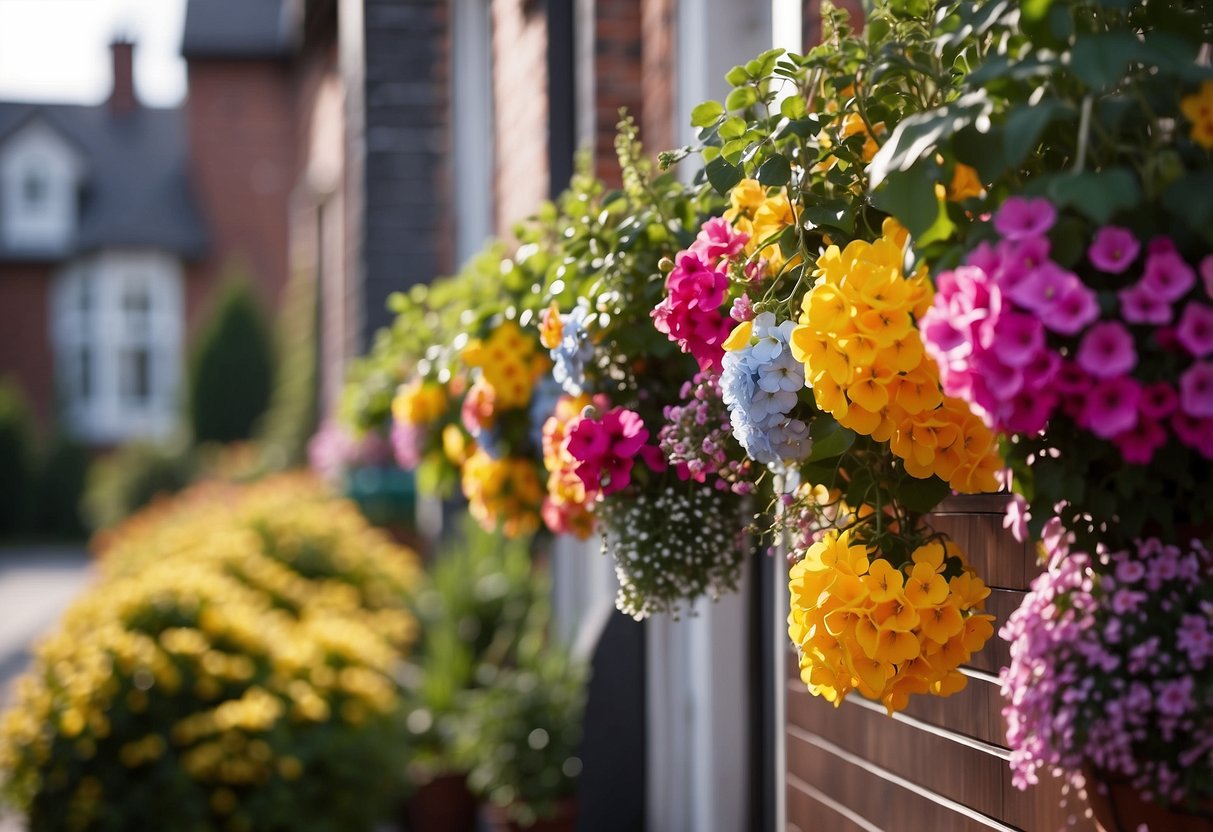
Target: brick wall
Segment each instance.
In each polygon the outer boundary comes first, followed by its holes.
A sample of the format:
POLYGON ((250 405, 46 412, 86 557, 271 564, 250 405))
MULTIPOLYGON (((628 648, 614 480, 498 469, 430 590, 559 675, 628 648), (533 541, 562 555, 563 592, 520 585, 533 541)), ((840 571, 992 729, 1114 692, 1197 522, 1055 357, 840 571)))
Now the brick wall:
POLYGON ((549 194, 547 73, 546 64, 547 32, 543 4, 534 0, 493 0, 491 8, 492 21, 493 85, 494 100, 495 208, 494 224, 498 235, 509 237, 515 223, 531 214, 549 194))
POLYGON ((0 264, 0 283, 3 287, 3 300, 0 304, 0 380, 9 378, 17 382, 33 408, 35 418, 41 427, 53 424, 55 403, 54 368, 49 320, 49 294, 53 268, 47 265, 0 264))
MULTIPOLYGON (((288 199, 295 172, 295 144, 292 81, 285 64, 273 61, 192 60, 188 66, 190 94, 186 102, 192 182, 210 235, 211 251, 190 287, 189 299, 197 301, 209 295, 230 264, 241 263, 262 290, 262 298, 268 309, 275 309, 288 276, 288 199)), ((191 330, 206 313, 205 303, 192 302, 187 310, 191 330)))
POLYGON ((618 186, 621 182, 614 142, 620 109, 626 107, 630 114, 639 121, 644 116, 644 70, 642 33, 647 34, 642 25, 642 0, 598 0, 594 3, 595 27, 594 83, 595 101, 594 168, 596 175, 610 186, 618 186))
POLYGON ((642 26, 642 63, 643 69, 642 104, 640 113, 641 135, 651 156, 676 146, 677 120, 685 115, 676 113, 675 82, 676 43, 675 39, 677 0, 641 0, 642 26))
POLYGON ((445 0, 364 0, 364 86, 365 154, 360 239, 363 276, 363 347, 376 330, 391 321, 384 304, 390 293, 451 271, 454 240, 451 225, 449 74, 450 8, 445 0))

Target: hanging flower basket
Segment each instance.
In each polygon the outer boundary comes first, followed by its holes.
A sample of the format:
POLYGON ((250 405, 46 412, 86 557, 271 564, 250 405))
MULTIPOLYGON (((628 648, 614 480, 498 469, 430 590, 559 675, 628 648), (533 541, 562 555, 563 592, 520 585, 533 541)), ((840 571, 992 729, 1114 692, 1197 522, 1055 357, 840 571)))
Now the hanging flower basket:
POLYGON ((1125 777, 1101 771, 1088 767, 1084 772, 1087 783, 1086 793, 1088 803, 1100 832, 1135 832, 1143 828, 1150 830, 1183 830, 1187 832, 1213 832, 1213 804, 1206 802, 1200 807, 1186 810, 1174 807, 1168 808, 1148 799, 1125 777))

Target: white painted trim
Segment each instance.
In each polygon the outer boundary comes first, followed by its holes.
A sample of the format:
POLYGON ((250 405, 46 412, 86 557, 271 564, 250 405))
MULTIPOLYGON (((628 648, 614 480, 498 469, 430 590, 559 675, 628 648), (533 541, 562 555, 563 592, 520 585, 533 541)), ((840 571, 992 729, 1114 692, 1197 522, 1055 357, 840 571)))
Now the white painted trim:
POLYGON ((493 126, 491 24, 488 0, 455 0, 452 4, 453 24, 451 65, 452 73, 452 131, 456 266, 461 265, 478 253, 492 234, 493 155, 490 149, 493 126))
POLYGON ((35 118, 8 137, 0 147, 0 222, 6 246, 14 250, 54 254, 64 252, 70 247, 76 232, 79 184, 84 173, 84 162, 76 148, 42 118, 35 118), (42 184, 44 194, 40 204, 31 206, 26 199, 26 180, 35 176, 42 184))

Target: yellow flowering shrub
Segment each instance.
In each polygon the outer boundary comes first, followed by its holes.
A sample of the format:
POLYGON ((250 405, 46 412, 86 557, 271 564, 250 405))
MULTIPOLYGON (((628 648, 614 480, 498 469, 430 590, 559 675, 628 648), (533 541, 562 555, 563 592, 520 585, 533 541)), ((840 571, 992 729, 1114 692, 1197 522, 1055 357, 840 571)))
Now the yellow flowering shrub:
POLYGON ((790 336, 793 356, 805 365, 805 374, 817 406, 850 430, 888 444, 910 475, 922 479, 935 475, 965 494, 997 490, 996 472, 1002 467, 993 433, 959 400, 942 395, 937 366, 925 353, 915 319, 928 309, 934 296, 925 266, 909 277, 903 271, 906 231, 891 219, 885 221, 882 236, 873 242, 854 240, 843 249, 831 244, 816 262, 816 282, 804 298, 799 323, 790 336))
POLYGON ((285 476, 249 486, 206 484, 143 512, 99 541, 102 581, 68 610, 59 629, 37 648, 33 668, 18 682, 16 702, 0 723, 0 777, 10 798, 26 811, 31 830, 229 829, 234 830, 370 830, 400 785, 405 733, 394 672, 415 636, 415 624, 405 605, 420 573, 415 557, 368 526, 351 504, 334 498, 309 477, 285 476))
POLYGON ((837 705, 853 690, 870 699, 882 702, 890 713, 903 709, 912 693, 948 696, 964 688, 967 678, 958 670, 993 634, 993 616, 982 613, 989 589, 966 563, 962 553, 952 542, 929 542, 915 549, 907 562, 898 567, 856 538, 851 530, 830 529, 790 571, 789 635, 798 649, 802 680, 811 692, 837 705))

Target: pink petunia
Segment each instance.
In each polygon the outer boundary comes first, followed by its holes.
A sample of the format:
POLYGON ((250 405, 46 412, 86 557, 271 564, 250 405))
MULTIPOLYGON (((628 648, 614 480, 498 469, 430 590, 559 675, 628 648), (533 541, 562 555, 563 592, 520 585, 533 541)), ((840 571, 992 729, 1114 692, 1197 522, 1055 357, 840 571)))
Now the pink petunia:
POLYGON ((728 221, 721 217, 714 217, 705 222, 695 240, 688 249, 704 263, 714 268, 723 260, 732 258, 742 251, 749 239, 749 234, 735 230, 728 221))
POLYGON ((1139 283, 1118 292, 1122 316, 1128 323, 1163 325, 1171 323, 1173 313, 1171 303, 1140 281, 1139 283))
POLYGON ((1152 460, 1155 453, 1167 443, 1167 433, 1159 422, 1143 416, 1132 429, 1116 435, 1111 439, 1119 448, 1125 461, 1131 464, 1146 465, 1152 460))
POLYGON ((1098 231, 1088 251, 1088 259, 1101 271, 1112 274, 1120 274, 1129 268, 1139 253, 1141 246, 1139 242, 1129 230, 1119 226, 1105 226, 1098 231))
POLYGON ((1158 382, 1143 387, 1139 406, 1143 415, 1151 419, 1160 420, 1169 416, 1178 408, 1179 400, 1178 394, 1168 382, 1158 382))
POLYGON ((1062 293, 1049 305, 1040 312, 1041 319, 1045 326, 1055 332, 1065 335, 1074 335, 1093 322, 1099 315, 1099 306, 1094 292, 1084 285, 1075 276, 1071 275, 1072 280, 1067 281, 1062 293))
POLYGON ((1195 271, 1173 250, 1153 251, 1148 255, 1141 283, 1168 302, 1175 302, 1192 288, 1196 279, 1195 271))
POLYGON ((578 462, 575 472, 587 488, 598 489, 604 494, 614 493, 628 486, 635 459, 644 447, 650 435, 638 413, 622 408, 614 408, 597 419, 581 418, 565 440, 565 448, 578 462))
POLYGON ((992 340, 989 347, 1001 362, 1011 367, 1022 367, 1033 361, 1044 348, 1045 333, 1042 325, 1038 319, 1021 313, 1009 312, 999 317, 992 329, 992 340))
POLYGON ((1186 350, 1197 358, 1203 358, 1213 352, 1213 308, 1199 303, 1193 302, 1184 307, 1176 333, 1179 341, 1186 350))
POLYGON ((1196 363, 1183 373, 1180 379, 1180 407, 1185 414, 1195 417, 1213 417, 1213 363, 1203 361, 1196 363))
POLYGON ((1054 224, 1057 214, 1055 207, 1046 199, 1014 196, 1004 201, 996 213, 994 219, 994 226, 1003 237, 1012 240, 1043 236, 1054 224))
POLYGON ((1132 336, 1124 326, 1117 322, 1102 322, 1091 327, 1084 335, 1080 343, 1076 358, 1077 362, 1087 373, 1098 378, 1108 378, 1129 373, 1137 365, 1137 356, 1132 336))
POLYGON ((1018 305, 1030 311, 1039 312, 1055 302, 1058 297, 1070 286, 1070 280, 1074 277, 1071 273, 1052 262, 1048 261, 1027 273, 1022 280, 1015 283, 1009 290, 1010 297, 1018 305))
POLYGON ((1140 397, 1140 386, 1131 378, 1123 376, 1115 378, 1098 380, 1092 387, 1084 404, 1081 421, 1084 427, 1102 438, 1109 439, 1134 428, 1138 420, 1138 405, 1140 397))

